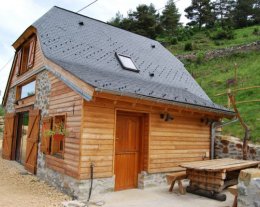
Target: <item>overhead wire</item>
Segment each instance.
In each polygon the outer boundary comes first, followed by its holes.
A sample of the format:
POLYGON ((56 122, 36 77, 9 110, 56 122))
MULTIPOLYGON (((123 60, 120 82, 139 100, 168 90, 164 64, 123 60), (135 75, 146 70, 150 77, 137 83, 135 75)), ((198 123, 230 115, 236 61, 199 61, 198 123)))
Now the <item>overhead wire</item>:
POLYGON ((76 12, 77 13, 81 12, 82 11, 91 5, 98 1, 99 0, 96 0, 92 2, 85 6, 81 9, 76 12))
POLYGON ((4 65, 0 70, 0 72, 5 69, 8 64, 10 63, 13 58, 12 56, 4 65))

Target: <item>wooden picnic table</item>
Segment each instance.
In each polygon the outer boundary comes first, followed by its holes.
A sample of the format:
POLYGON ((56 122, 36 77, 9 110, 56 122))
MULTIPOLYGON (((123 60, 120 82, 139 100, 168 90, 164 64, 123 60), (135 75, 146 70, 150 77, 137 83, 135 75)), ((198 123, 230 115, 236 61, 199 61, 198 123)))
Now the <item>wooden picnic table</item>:
POLYGON ((260 161, 239 160, 227 158, 223 159, 218 159, 201 161, 189 162, 180 164, 181 167, 186 168, 187 177, 190 181, 190 183, 186 190, 188 192, 222 201, 226 200, 225 194, 220 194, 224 189, 229 186, 236 185, 238 182, 238 178, 240 170, 248 168, 257 167, 260 163, 260 161))

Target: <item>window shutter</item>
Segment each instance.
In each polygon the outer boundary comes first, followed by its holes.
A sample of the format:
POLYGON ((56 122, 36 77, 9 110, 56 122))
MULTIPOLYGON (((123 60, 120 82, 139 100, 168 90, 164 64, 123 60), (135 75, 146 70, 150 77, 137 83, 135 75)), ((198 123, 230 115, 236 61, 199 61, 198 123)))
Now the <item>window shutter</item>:
POLYGON ((32 68, 34 64, 35 50, 36 42, 36 38, 32 38, 31 42, 30 40, 29 53, 27 67, 28 69, 32 68))
POLYGON ((22 54, 22 50, 21 49, 17 52, 16 56, 15 71, 18 76, 20 72, 21 60, 22 54))
POLYGON ((39 132, 40 111, 41 110, 36 109, 34 110, 29 110, 29 119, 27 137, 26 156, 25 163, 24 165, 26 170, 27 170, 30 172, 35 174, 36 173, 37 161, 38 148, 39 132))
POLYGON ((46 131, 50 130, 52 126, 52 117, 44 117, 42 122, 41 139, 41 143, 40 148, 41 152, 46 154, 50 154, 50 141, 51 137, 50 136, 46 136, 46 131))
POLYGON ((12 152, 12 147, 14 131, 14 126, 15 114, 13 113, 7 113, 5 116, 5 125, 3 141, 2 146, 2 157, 5 159, 11 160, 12 152))

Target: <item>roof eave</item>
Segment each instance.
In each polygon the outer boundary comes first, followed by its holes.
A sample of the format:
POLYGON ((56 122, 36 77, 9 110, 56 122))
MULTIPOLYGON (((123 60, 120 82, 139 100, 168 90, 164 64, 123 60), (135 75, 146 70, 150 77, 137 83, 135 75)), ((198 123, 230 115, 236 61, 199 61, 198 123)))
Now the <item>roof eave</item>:
POLYGON ((231 119, 235 117, 236 116, 235 112, 231 111, 227 111, 219 109, 216 109, 204 106, 201 106, 193 104, 180 102, 175 101, 171 101, 163 99, 156 98, 154 97, 150 97, 132 93, 122 92, 98 88, 95 88, 96 93, 97 92, 101 92, 116 95, 125 96, 134 98, 143 99, 149 101, 153 101, 162 103, 167 104, 179 106, 187 108, 196 109, 204 111, 216 113, 223 117, 231 119))

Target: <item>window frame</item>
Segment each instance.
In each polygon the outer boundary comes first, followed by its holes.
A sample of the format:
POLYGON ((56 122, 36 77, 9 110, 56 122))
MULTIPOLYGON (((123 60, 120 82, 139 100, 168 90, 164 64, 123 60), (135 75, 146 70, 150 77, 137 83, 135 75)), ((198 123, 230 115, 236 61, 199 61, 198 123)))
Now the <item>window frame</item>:
MULTIPOLYGON (((50 155, 60 159, 64 159, 65 145, 65 141, 66 135, 64 135, 62 140, 62 148, 64 149, 60 150, 61 142, 61 141, 57 142, 59 141, 54 142, 54 138, 52 135, 50 138, 50 151, 49 153, 50 155), (58 145, 59 150, 58 151, 54 150, 54 147, 57 148, 53 145, 58 145)), ((56 114, 52 116, 50 116, 52 119, 51 130, 55 130, 54 129, 56 123, 57 117, 61 117, 64 118, 64 122, 65 130, 67 129, 67 124, 66 126, 67 120, 67 114, 62 113, 60 114, 56 114)))
POLYGON ((19 76, 23 75, 31 69, 33 68, 35 60, 36 46, 37 40, 36 35, 31 35, 17 50, 17 54, 16 65, 18 64, 18 70, 16 75, 19 76), (29 61, 31 56, 33 56, 32 62, 29 66, 29 61), (33 44, 32 52, 31 50, 31 44, 33 44), (19 58, 19 52, 21 53, 19 58))
POLYGON ((119 62, 123 69, 131 71, 138 73, 141 71, 139 70, 134 62, 130 56, 124 55, 116 52, 115 54, 119 62), (129 58, 132 62, 136 69, 131 68, 124 65, 120 58, 120 56, 127 58, 129 58))
POLYGON ((16 101, 22 100, 32 97, 36 95, 36 87, 37 83, 36 78, 35 76, 34 78, 30 79, 25 82, 24 82, 21 84, 17 86, 16 101), (22 92, 22 87, 32 82, 34 82, 35 80, 35 84, 34 91, 35 93, 31 95, 21 98, 22 92))

